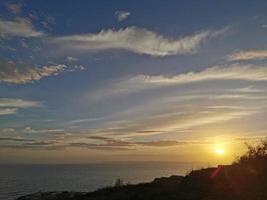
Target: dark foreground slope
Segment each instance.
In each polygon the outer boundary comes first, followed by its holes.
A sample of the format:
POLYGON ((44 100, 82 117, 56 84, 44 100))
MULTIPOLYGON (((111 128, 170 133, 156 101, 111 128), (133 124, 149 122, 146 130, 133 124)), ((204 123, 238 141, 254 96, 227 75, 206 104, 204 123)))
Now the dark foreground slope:
POLYGON ((134 185, 128 185, 116 187, 104 188, 94 192, 86 193, 61 192, 59 193, 37 193, 19 198, 18 200, 267 200, 267 142, 266 142, 256 147, 249 147, 247 154, 241 157, 239 161, 231 165, 225 166, 220 166, 217 168, 210 168, 193 171, 188 175, 184 177, 178 176, 172 176, 168 178, 159 178, 150 183, 145 183, 134 185))
POLYGON ((227 166, 223 166, 216 168, 211 168, 193 171, 185 177, 177 176, 172 176, 168 178, 159 178, 150 183, 146 183, 134 185, 128 185, 117 187, 104 188, 94 192, 88 193, 75 193, 71 192, 49 193, 38 193, 19 198, 18 200, 116 200, 147 200, 151 199, 156 200, 171 199, 184 200, 256 200, 267 199, 267 166, 262 165, 267 161, 263 161, 254 165, 247 164, 245 165, 235 164, 227 166))

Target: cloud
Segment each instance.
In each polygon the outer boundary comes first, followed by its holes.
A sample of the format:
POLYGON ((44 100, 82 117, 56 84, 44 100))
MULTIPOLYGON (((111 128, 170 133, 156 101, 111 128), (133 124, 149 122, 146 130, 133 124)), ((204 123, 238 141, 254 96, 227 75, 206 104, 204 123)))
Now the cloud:
POLYGON ((73 147, 84 148, 89 149, 100 150, 111 151, 109 150, 118 151, 133 150, 135 149, 123 146, 117 145, 105 144, 101 144, 87 143, 82 142, 78 143, 71 143, 70 146, 73 147))
POLYGON ((59 143, 56 141, 36 141, 35 140, 25 143, 24 144, 24 145, 31 146, 47 146, 57 144, 59 143))
POLYGON ((10 3, 6 3, 6 7, 8 10, 10 12, 15 15, 19 15, 21 12, 22 5, 20 4, 10 3))
POLYGON ((250 135, 246 135, 244 136, 236 137, 233 139, 240 141, 244 141, 248 142, 255 141, 262 141, 266 139, 267 139, 267 136, 265 135, 252 135, 248 136, 250 135))
POLYGON ((10 144, 2 144, 0 143, 0 149, 12 149, 31 150, 61 150, 65 148, 66 146, 63 144, 61 144, 56 141, 52 141, 48 140, 40 141, 31 139, 21 138, 0 138, 0 142, 2 141, 8 141, 12 143, 10 144), (14 143, 15 142, 17 143, 14 143))
POLYGON ((119 21, 120 22, 125 20, 126 19, 130 16, 130 12, 126 11, 116 11, 115 14, 115 16, 118 22, 119 21))
POLYGON ((91 51, 95 52, 114 49, 120 50, 124 50, 132 52, 139 54, 144 54, 154 56, 182 55, 187 54, 191 54, 197 51, 197 48, 207 39, 218 35, 224 31, 204 31, 197 33, 193 35, 187 36, 180 38, 167 38, 154 32, 144 28, 132 27, 128 27, 117 30, 109 29, 100 31, 99 33, 92 33, 80 35, 76 35, 64 36, 51 39, 50 43, 54 44, 59 45, 62 49, 71 51, 91 51))
POLYGON ((66 60, 69 62, 73 62, 78 60, 78 58, 69 56, 65 58, 67 59, 66 60))
POLYGON ((51 31, 53 26, 56 24, 55 19, 51 16, 47 16, 45 20, 40 22, 44 27, 45 28, 51 31))
POLYGON ((17 109, 25 108, 40 107, 42 104, 40 102, 24 100, 20 99, 1 98, 0 98, 0 115, 7 115, 14 114, 19 110, 17 109))
POLYGON ((229 66, 217 66, 205 69, 201 71, 195 72, 190 72, 178 74, 174 76, 166 76, 158 75, 160 76, 143 75, 139 75, 125 79, 113 82, 103 88, 99 88, 88 95, 88 100, 94 101, 102 99, 106 97, 112 96, 116 96, 124 94, 129 94, 146 90, 157 89, 164 87, 171 86, 177 86, 187 84, 191 84, 199 82, 210 81, 216 81, 237 80, 253 82, 258 81, 267 81, 267 68, 264 66, 244 65, 234 64, 229 66))
POLYGON ((77 120, 82 126, 97 127, 90 132, 93 134, 99 134, 110 137, 120 137, 128 139, 133 139, 142 137, 156 137, 164 135, 173 135, 193 132, 204 127, 225 124, 230 124, 235 127, 234 123, 243 120, 253 119, 253 116, 257 116, 263 114, 267 110, 266 101, 266 88, 263 87, 267 80, 267 69, 265 65, 254 65, 232 64, 207 68, 199 71, 183 73, 172 76, 158 76, 140 75, 111 82, 95 90, 88 93, 84 101, 87 105, 92 100, 97 101, 99 107, 112 104, 116 107, 116 111, 109 115, 103 114, 104 118, 100 116, 96 119, 87 119, 77 120), (138 98, 142 100, 127 107, 119 105, 121 101, 138 98), (120 123, 112 123, 113 121, 126 120, 120 123), (195 83, 205 82, 205 84, 197 84, 195 83), (186 87, 180 87, 186 84, 186 87))
POLYGON ((9 61, 1 59, 0 62, 0 83, 2 82, 14 84, 23 84, 30 83, 36 81, 38 81, 45 77, 58 75, 59 74, 65 71, 85 70, 83 66, 66 67, 68 66, 61 64, 57 64, 39 67, 35 67, 30 64, 29 65, 25 63, 17 63, 13 61, 9 61))
POLYGON ((102 136, 88 136, 89 139, 102 141, 105 143, 90 143, 86 142, 76 143, 71 143, 71 146, 78 147, 83 147, 91 149, 106 150, 135 150, 138 146, 153 147, 168 147, 184 145, 193 145, 206 144, 208 143, 203 141, 199 141, 181 140, 182 141, 176 140, 166 140, 146 141, 137 141, 139 142, 133 141, 128 141, 102 136))
POLYGON ((228 60, 231 61, 244 61, 260 59, 267 59, 267 50, 254 50, 252 51, 242 51, 235 53, 232 54, 228 56, 228 60))
POLYGON ((188 145, 189 143, 185 141, 169 140, 164 140, 160 141, 151 141, 141 142, 137 142, 136 144, 145 146, 158 147, 166 147, 175 146, 184 145, 188 145))
POLYGON ((8 127, 10 128, 6 128, 0 129, 0 134, 1 132, 6 133, 13 133, 17 130, 13 128, 8 127))
POLYGON ((11 107, 22 108, 39 107, 42 105, 40 102, 24 100, 20 99, 3 98, 0 98, 0 107, 11 107))
POLYGON ((141 133, 148 134, 146 133, 150 134, 157 133, 155 134, 160 133, 163 131, 161 130, 138 130, 134 132, 139 133, 143 134, 141 133))
POLYGON ((118 141, 114 139, 109 137, 103 136, 99 136, 93 135, 95 136, 89 136, 86 138, 94 140, 99 140, 104 141, 110 143, 118 141))
MULTIPOLYGON (((217 85, 212 82, 211 83, 214 87, 213 89, 209 87, 200 90, 196 84, 194 89, 190 88, 190 91, 174 90, 167 92, 166 88, 163 93, 153 94, 153 98, 143 99, 142 103, 132 106, 117 113, 113 113, 108 120, 101 122, 99 127, 91 131, 92 134, 101 134, 105 136, 117 136, 125 138, 146 137, 151 137, 168 134, 182 134, 190 132, 209 125, 211 126, 215 124, 230 124, 241 119, 249 119, 251 116, 266 112, 266 89, 265 92, 256 88, 251 87, 234 88, 238 87, 240 82, 236 86, 235 82, 231 83, 231 89, 228 89, 223 86, 224 84, 217 85), (118 124, 114 124, 111 122, 120 119, 124 119, 125 121, 118 124)), ((129 98, 135 98, 134 96, 129 98)), ((88 125, 88 121, 85 121, 88 125)))
MULTIPOLYGON (((206 107, 202 106, 198 109, 194 106, 194 112, 187 110, 183 114, 179 114, 167 113, 169 111, 164 111, 165 115, 161 116, 161 115, 156 114, 152 117, 143 117, 139 119, 132 119, 130 122, 123 124, 116 128, 108 130, 104 129, 99 132, 109 135, 118 136, 128 138, 132 138, 142 136, 162 135, 173 132, 177 134, 186 130, 190 130, 197 127, 201 127, 212 124, 216 124, 246 117, 256 113, 254 112, 258 112, 250 108, 246 110, 244 108, 240 109, 209 109, 206 107), (160 132, 138 132, 135 130, 141 129, 158 129, 160 132)), ((174 111, 178 112, 181 108, 179 107, 174 111)))
POLYGON ((0 18, 0 37, 4 38, 9 37, 22 37, 26 38, 33 37, 39 37, 44 35, 44 33, 40 31, 35 30, 31 22, 28 18, 17 18, 14 20, 9 20, 11 21, 5 20, 0 18))
MULTIPOLYGON (((0 148, 24 149, 39 150, 56 150, 68 148, 83 148, 95 150, 108 151, 122 151, 137 150, 137 148, 141 146, 144 147, 162 148, 167 147, 171 147, 185 145, 194 145, 211 144, 210 142, 204 141, 176 140, 166 140, 146 141, 140 142, 128 141, 124 141, 112 138, 106 139, 104 137, 103 142, 105 143, 82 142, 78 142, 62 143, 58 141, 52 140, 40 140, 42 141, 36 140, 16 137, 12 138, 8 137, 1 137, 0 141, 6 141, 13 142, 10 144, 0 144, 0 148)), ((100 142, 103 139, 99 138, 100 142)))
POLYGON ((27 133, 46 133, 53 134, 53 133, 57 134, 64 133, 64 129, 33 129, 32 127, 28 126, 24 128, 22 132, 27 133))
POLYGON ((14 138, 8 137, 0 137, 0 141, 5 141, 20 142, 33 142, 36 140, 30 139, 20 138, 18 137, 14 138))
POLYGON ((102 136, 89 136, 88 139, 97 140, 104 142, 105 143, 96 143, 90 142, 92 143, 86 142, 80 142, 70 143, 70 147, 75 147, 91 149, 100 150, 115 150, 119 151, 130 150, 136 150, 137 147, 140 146, 163 147, 167 147, 187 144, 186 142, 176 141, 154 141, 138 142, 121 140, 113 138, 102 136))
POLYGON ((6 115, 15 114, 17 112, 17 108, 0 108, 0 115, 6 115))

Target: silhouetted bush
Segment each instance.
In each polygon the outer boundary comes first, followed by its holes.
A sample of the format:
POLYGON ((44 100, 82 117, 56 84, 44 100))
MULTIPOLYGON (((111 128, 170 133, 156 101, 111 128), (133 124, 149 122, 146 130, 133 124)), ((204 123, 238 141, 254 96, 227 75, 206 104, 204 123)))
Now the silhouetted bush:
POLYGON ((114 186, 117 187, 122 187, 124 184, 123 180, 119 178, 115 181, 115 182, 114 186))
POLYGON ((247 151, 244 155, 240 157, 237 163, 240 164, 246 164, 254 162, 258 162, 265 161, 267 160, 267 140, 266 140, 264 141, 263 141, 259 144, 255 146, 251 145, 247 143, 246 144, 248 149, 247 151))

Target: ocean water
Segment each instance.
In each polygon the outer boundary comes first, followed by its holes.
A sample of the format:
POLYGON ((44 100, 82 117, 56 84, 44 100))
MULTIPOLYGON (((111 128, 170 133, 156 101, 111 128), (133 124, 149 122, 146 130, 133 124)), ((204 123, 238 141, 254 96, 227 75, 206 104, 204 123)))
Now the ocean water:
POLYGON ((0 200, 13 200, 20 196, 40 191, 92 191, 105 186, 112 186, 117 178, 121 178, 126 183, 135 183, 152 181, 154 178, 173 175, 184 175, 193 169, 205 166, 207 166, 202 163, 162 163, 152 162, 154 163, 122 163, 88 164, 62 165, 0 165, 0 200))

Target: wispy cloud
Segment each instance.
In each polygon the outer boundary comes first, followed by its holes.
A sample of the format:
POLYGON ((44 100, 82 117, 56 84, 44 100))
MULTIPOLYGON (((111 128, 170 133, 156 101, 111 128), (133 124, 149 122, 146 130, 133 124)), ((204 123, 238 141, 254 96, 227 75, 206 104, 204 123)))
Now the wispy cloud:
POLYGON ((59 74, 65 71, 83 70, 85 68, 82 66, 67 67, 66 65, 60 64, 51 65, 39 67, 31 66, 30 64, 24 63, 18 63, 14 61, 9 61, 1 59, 0 62, 1 66, 0 71, 0 83, 2 82, 14 84, 22 84, 29 83, 31 82, 40 80, 45 77, 58 75, 59 74))
POLYGON ((37 133, 35 134, 44 133, 50 133, 48 134, 52 133, 50 134, 56 133, 56 134, 60 133, 64 133, 64 129, 33 129, 32 127, 28 126, 24 128, 22 132, 27 133, 37 133))
POLYGON ((5 141, 20 142, 33 142, 36 140, 31 139, 27 139, 18 137, 10 138, 12 137, 0 137, 0 141, 5 141))
POLYGON ((161 141, 151 141, 141 142, 137 142, 136 144, 145 146, 158 147, 167 147, 174 146, 187 145, 191 143, 186 141, 169 140, 163 140, 161 141))
POLYGON ((120 22, 125 20, 126 19, 130 16, 130 12, 126 11, 116 11, 115 14, 115 16, 118 22, 119 21, 120 22))
POLYGON ((267 81, 267 69, 265 66, 243 65, 235 64, 228 66, 217 66, 205 69, 201 71, 184 73, 173 76, 164 76, 160 75, 158 76, 144 75, 140 75, 129 78, 123 80, 117 81, 104 88, 98 88, 98 90, 92 91, 88 96, 89 99, 94 101, 95 100, 103 99, 103 97, 114 96, 125 94, 130 94, 136 92, 145 91, 143 90, 162 88, 162 87, 196 83, 198 82, 211 81, 240 80, 253 82, 256 81, 267 81))
POLYGON ((231 61, 244 61, 260 59, 267 59, 267 50, 253 50, 251 51, 242 51, 235 53, 232 54, 228 56, 228 60, 231 61))
POLYGON ((195 144, 201 144, 197 142, 186 141, 170 140, 145 141, 137 142, 134 141, 122 140, 109 137, 99 136, 91 136, 86 138, 93 140, 90 142, 73 142, 66 146, 81 148, 93 149, 98 150, 114 150, 118 151, 133 150, 139 149, 137 148, 141 146, 148 147, 168 147, 184 145, 195 144), (96 142, 94 141, 97 140, 101 142, 102 143, 96 142))
POLYGON ((21 18, 19 17, 14 20, 7 20, 0 18, 0 37, 4 38, 9 37, 22 37, 26 38, 33 37, 39 37, 44 35, 45 34, 41 31, 37 31, 32 24, 32 22, 27 18, 21 18))
POLYGON ((42 104, 40 102, 25 100, 19 99, 1 98, 0 99, 0 115, 6 115, 15 114, 18 110, 19 109, 25 108, 40 107, 42 104))
POLYGON ((100 31, 99 33, 92 33, 80 35, 73 35, 60 37, 52 39, 51 42, 59 45, 62 49, 76 51, 91 51, 95 52, 100 51, 113 49, 124 50, 140 54, 144 54, 154 56, 160 56, 191 54, 197 51, 197 48, 207 39, 218 35, 224 31, 204 31, 191 35, 180 38, 167 38, 152 31, 144 28, 134 27, 128 27, 117 30, 109 29, 100 31))
POLYGON ((78 60, 78 58, 70 56, 66 57, 66 60, 69 62, 73 62, 78 60))
MULTIPOLYGON (((266 89, 265 91, 252 87, 235 88, 229 89, 216 87, 212 89, 210 88, 202 88, 201 90, 195 85, 194 89, 186 92, 172 88, 169 92, 165 92, 142 101, 142 103, 114 114, 107 120, 101 122, 100 127, 90 132, 93 134, 98 134, 106 136, 115 136, 127 138, 143 137, 147 137, 172 133, 176 135, 180 133, 189 132, 208 125, 231 123, 237 120, 250 118, 252 115, 256 115, 266 111, 266 89), (127 120, 118 124, 108 123, 113 121, 120 119, 127 120)), ((232 82, 232 87, 238 87, 239 83, 232 82)), ((89 123, 89 122, 85 120, 80 122, 84 122, 89 123)))
POLYGON ((0 108, 0 115, 6 115, 15 114, 17 112, 17 108, 0 108))
POLYGON ((0 149, 14 149, 33 150, 61 150, 65 148, 66 147, 64 144, 60 144, 60 143, 56 141, 46 140, 40 140, 30 139, 18 137, 11 138, 5 137, 7 138, 0 138, 0 142, 2 141, 4 142, 6 141, 10 143, 4 143, 0 144, 0 149))
POLYGON ((261 141, 266 139, 267 137, 266 135, 243 135, 245 136, 236 137, 233 139, 240 141, 244 141, 248 142, 255 141, 261 141))
POLYGON ((23 4, 8 3, 6 3, 6 7, 8 10, 10 12, 15 15, 19 15, 21 13, 22 5, 23 4))
POLYGON ((74 142, 69 144, 69 146, 74 147, 83 148, 99 150, 103 150, 107 151, 114 150, 118 151, 133 150, 135 149, 132 144, 127 142, 117 141, 118 142, 113 142, 101 144, 92 143, 80 142, 74 142))
MULTIPOLYGON (((200 106, 202 107, 198 109, 194 106, 194 112, 190 112, 190 110, 184 110, 184 113, 180 114, 171 113, 167 114, 165 110, 165 115, 159 115, 157 114, 152 117, 143 117, 140 119, 132 119, 129 123, 122 124, 118 127, 100 130, 99 132, 103 134, 123 137, 128 138, 132 138, 142 136, 163 135, 167 133, 174 132, 179 133, 185 130, 190 130, 197 127, 201 127, 206 125, 213 124, 221 123, 237 119, 240 119, 251 115, 255 113, 256 111, 252 109, 223 109, 225 108, 210 109, 204 106, 200 106), (155 129, 160 130, 157 132, 152 132, 148 131, 144 132, 137 132, 140 128, 144 130, 151 130, 155 129)), ((183 109, 179 106, 174 112, 179 110, 183 109)))
POLYGON ((134 150, 139 149, 137 148, 141 146, 146 147, 159 147, 157 148, 169 147, 185 145, 194 145, 207 144, 207 142, 205 141, 200 141, 180 140, 164 140, 144 141, 137 141, 139 142, 134 141, 122 140, 108 137, 98 136, 90 136, 89 139, 102 141, 103 143, 84 142, 76 143, 70 143, 70 146, 75 147, 91 149, 104 150, 117 150, 121 151, 128 150, 134 150))
POLYGON ((23 108, 38 107, 42 105, 40 102, 26 100, 18 99, 2 98, 0 98, 0 107, 10 107, 23 108))

